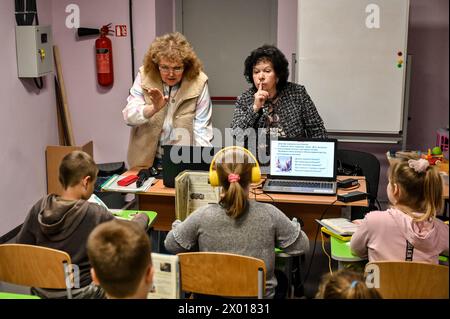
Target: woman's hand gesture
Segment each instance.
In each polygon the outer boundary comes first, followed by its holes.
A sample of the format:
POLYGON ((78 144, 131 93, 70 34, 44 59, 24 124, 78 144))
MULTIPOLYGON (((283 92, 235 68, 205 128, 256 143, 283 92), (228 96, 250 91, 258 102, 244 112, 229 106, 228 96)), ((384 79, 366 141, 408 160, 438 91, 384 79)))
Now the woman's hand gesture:
POLYGON ((150 94, 150 99, 154 107, 155 113, 161 110, 167 103, 169 99, 169 97, 168 96, 164 96, 160 89, 154 88, 152 88, 148 90, 149 96, 150 94))
POLYGON ((258 90, 254 95, 254 101, 253 108, 254 112, 258 112, 264 105, 265 101, 269 98, 269 92, 263 90, 262 86, 262 82, 260 82, 258 86, 258 90))

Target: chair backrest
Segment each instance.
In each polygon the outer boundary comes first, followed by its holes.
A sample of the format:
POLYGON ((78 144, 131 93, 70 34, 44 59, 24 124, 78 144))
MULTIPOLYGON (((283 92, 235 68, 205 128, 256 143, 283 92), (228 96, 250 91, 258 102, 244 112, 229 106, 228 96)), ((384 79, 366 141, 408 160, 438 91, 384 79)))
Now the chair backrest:
POLYGON ((207 252, 195 252, 191 253, 178 253, 180 266, 181 284, 181 289, 184 291, 201 294, 232 297, 254 297, 263 298, 265 290, 265 278, 266 268, 263 260, 251 257, 227 253, 207 252))
POLYGON ((398 261, 379 261, 377 262, 369 262, 366 266, 366 273, 370 273, 370 275, 374 280, 374 285, 379 279, 379 287, 375 286, 383 297, 387 299, 420 299, 424 298, 441 299, 449 299, 449 268, 441 265, 418 262, 398 261))
POLYGON ((358 207, 352 208, 352 219, 357 218, 363 218, 365 213, 373 209, 375 205, 375 199, 377 198, 379 181, 380 173, 380 162, 373 154, 365 152, 352 150, 338 149, 337 154, 338 166, 343 163, 359 167, 366 179, 367 188, 367 192, 371 195, 370 204, 369 208, 356 208, 358 207))
POLYGON ((70 274, 71 260, 69 255, 65 252, 58 250, 39 246, 20 244, 4 244, 0 246, 0 281, 3 281, 19 285, 51 289, 67 289, 69 298, 71 298, 71 279, 70 274))

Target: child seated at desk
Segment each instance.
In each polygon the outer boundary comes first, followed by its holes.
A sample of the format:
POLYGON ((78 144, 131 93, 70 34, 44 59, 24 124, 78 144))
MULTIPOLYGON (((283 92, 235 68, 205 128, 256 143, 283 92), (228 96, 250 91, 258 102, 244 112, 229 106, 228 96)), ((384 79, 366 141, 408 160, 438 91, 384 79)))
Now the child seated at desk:
POLYGON ((316 297, 318 299, 383 299, 376 289, 367 287, 363 274, 347 269, 342 269, 332 273, 327 273, 322 277, 316 297))
POLYGON ((437 264, 440 253, 448 256, 449 246, 449 227, 436 217, 436 213, 442 209, 442 196, 443 188, 441 178, 435 166, 430 166, 428 161, 424 159, 396 162, 389 168, 389 183, 387 187, 387 194, 392 207, 385 211, 374 211, 367 214, 352 237, 350 245, 353 252, 359 256, 364 258, 368 256, 369 261, 379 261, 383 260, 398 261, 404 260, 409 261, 420 261, 437 264))
MULTIPOLYGON (((97 166, 89 154, 81 151, 73 151, 64 157, 59 168, 59 180, 63 188, 62 195, 49 194, 38 201, 31 209, 23 224, 22 228, 17 237, 17 243, 43 246, 64 251, 70 255, 72 264, 78 265, 79 271, 79 286, 72 290, 73 298, 104 298, 104 291, 91 283, 90 266, 86 250, 86 242, 91 231, 99 224, 114 219, 113 214, 103 207, 97 204, 88 201, 93 192, 98 172, 97 166)), ((37 288, 32 288, 32 293, 44 298, 67 298, 66 291, 52 290, 37 288)), ((147 229, 148 217, 144 214, 137 214, 134 219, 143 229, 147 229)))
POLYGON ((101 286, 105 290, 106 296, 110 299, 146 299, 152 283, 153 277, 153 271, 151 257, 151 248, 150 241, 145 231, 138 225, 130 221, 118 220, 112 220, 96 227, 89 236, 87 244, 87 253, 92 266, 91 273, 94 283, 101 286))
POLYGON ((266 293, 265 298, 274 298, 277 281, 274 270, 275 266, 275 247, 281 248, 286 254, 297 254, 309 251, 309 241, 297 220, 289 220, 285 214, 272 205, 249 200, 249 187, 251 182, 257 182, 256 176, 260 176, 259 167, 255 164, 256 158, 247 150, 240 147, 231 147, 223 149, 217 153, 212 162, 216 164, 216 171, 212 170, 209 175, 217 173, 217 183, 223 187, 222 197, 218 204, 209 204, 198 209, 187 217, 183 222, 176 220, 166 238, 165 243, 166 249, 173 253, 178 253, 192 250, 233 253, 263 259, 266 265, 266 293))

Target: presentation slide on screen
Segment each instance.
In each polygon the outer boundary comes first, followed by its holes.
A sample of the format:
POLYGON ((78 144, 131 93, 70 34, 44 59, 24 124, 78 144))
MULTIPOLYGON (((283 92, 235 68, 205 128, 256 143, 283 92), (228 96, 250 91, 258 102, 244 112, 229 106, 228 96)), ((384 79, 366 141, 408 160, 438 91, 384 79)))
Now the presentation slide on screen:
POLYGON ((293 141, 271 140, 271 160, 270 175, 297 177, 320 177, 331 178, 334 174, 334 157, 335 147, 333 142, 313 141, 293 141))

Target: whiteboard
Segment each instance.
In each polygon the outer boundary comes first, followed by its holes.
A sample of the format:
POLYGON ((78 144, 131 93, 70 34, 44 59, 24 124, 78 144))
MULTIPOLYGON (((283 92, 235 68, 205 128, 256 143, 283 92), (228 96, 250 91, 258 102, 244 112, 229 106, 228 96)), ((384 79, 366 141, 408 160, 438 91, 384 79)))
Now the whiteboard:
POLYGON ((409 0, 298 0, 298 45, 297 82, 305 86, 325 123, 325 127, 329 132, 384 133, 397 134, 402 131, 404 103, 409 5, 409 0), (398 68, 399 61, 403 59, 403 64, 398 68))

